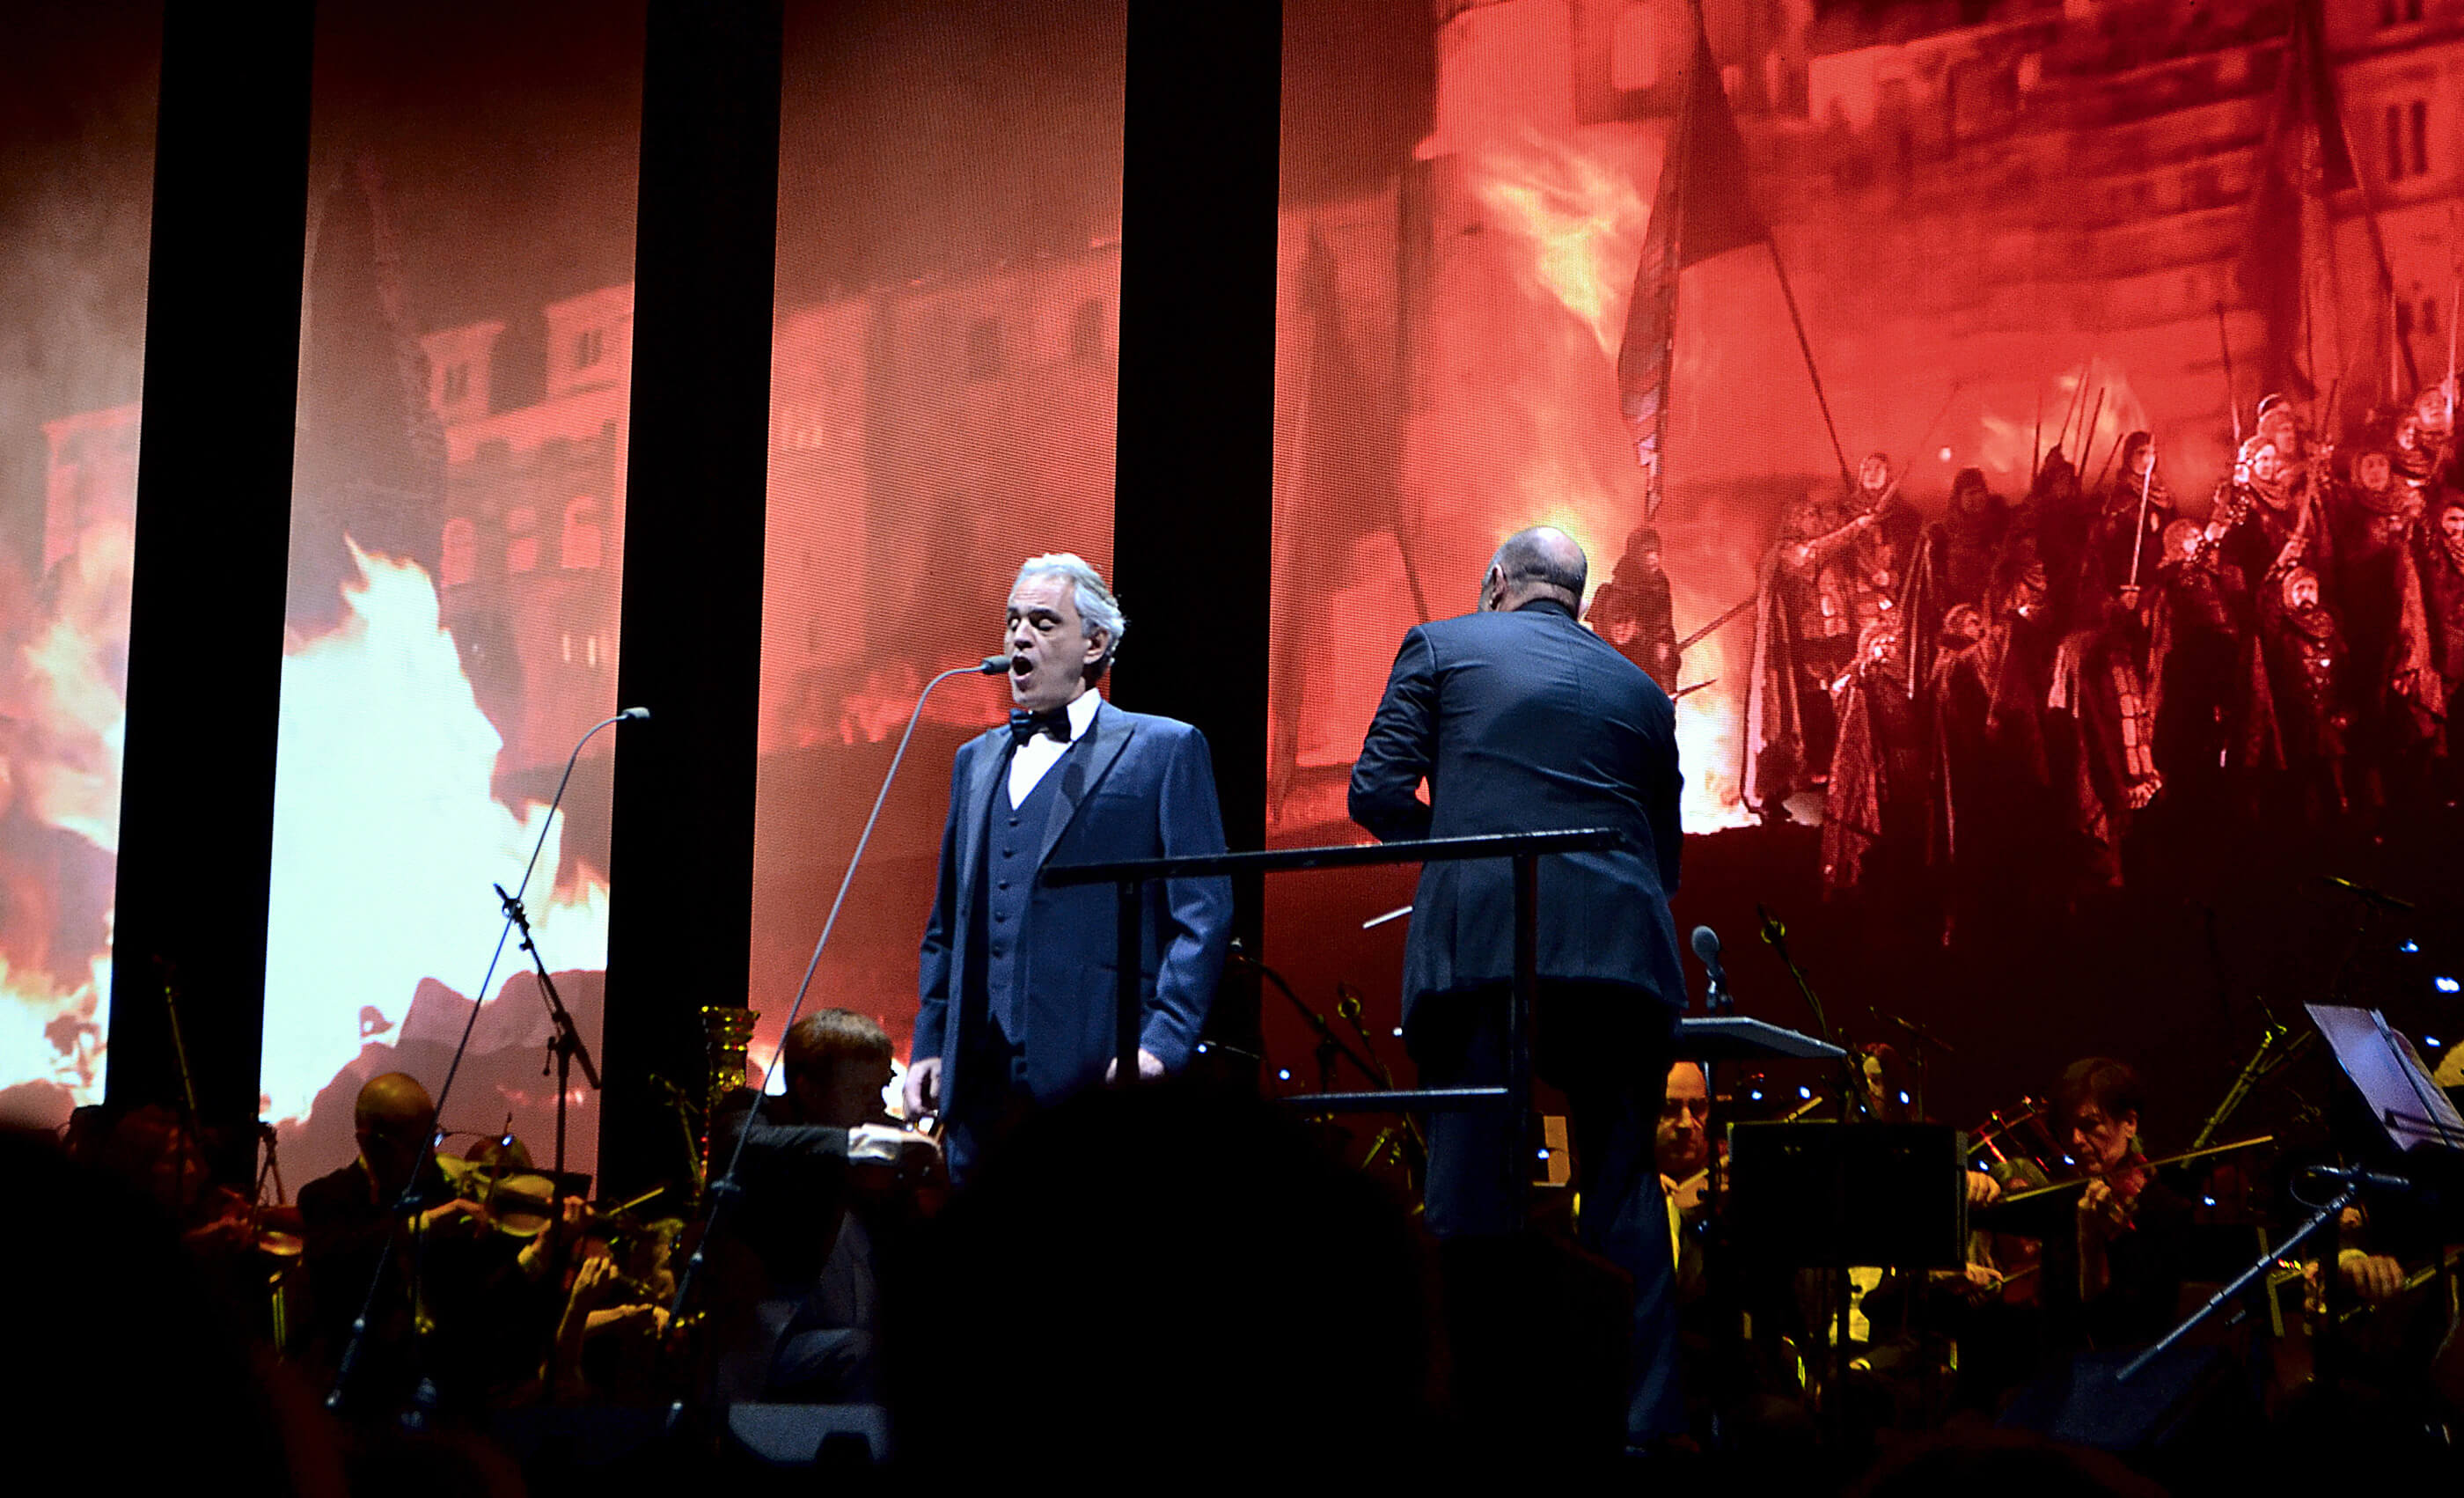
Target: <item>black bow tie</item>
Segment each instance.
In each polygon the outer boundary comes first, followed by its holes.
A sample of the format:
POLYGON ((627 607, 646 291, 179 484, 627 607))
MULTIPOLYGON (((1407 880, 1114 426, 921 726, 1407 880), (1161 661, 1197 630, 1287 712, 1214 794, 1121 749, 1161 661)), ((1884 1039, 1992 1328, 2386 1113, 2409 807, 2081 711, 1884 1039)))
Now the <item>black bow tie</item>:
POLYGON ((1010 714, 1010 727, 1015 744, 1023 745, 1040 733, 1048 735, 1060 743, 1067 744, 1072 739, 1072 727, 1067 711, 1066 705, 1036 714, 1023 709, 1013 709, 1010 714))

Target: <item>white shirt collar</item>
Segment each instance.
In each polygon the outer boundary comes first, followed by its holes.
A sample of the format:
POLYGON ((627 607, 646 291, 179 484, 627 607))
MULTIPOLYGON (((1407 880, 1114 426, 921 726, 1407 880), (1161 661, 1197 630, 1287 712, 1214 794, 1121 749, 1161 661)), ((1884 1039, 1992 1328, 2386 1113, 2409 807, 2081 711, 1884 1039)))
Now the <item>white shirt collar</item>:
POLYGON ((1100 707, 1102 699, 1099 692, 1091 687, 1067 704, 1073 742, 1084 738, 1088 733, 1100 707))

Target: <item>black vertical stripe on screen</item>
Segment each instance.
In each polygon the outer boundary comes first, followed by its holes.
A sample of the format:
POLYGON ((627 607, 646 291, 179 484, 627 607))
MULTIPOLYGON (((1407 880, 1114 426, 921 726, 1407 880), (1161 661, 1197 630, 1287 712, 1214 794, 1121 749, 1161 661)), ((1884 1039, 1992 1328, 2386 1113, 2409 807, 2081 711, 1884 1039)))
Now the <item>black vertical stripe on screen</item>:
POLYGON ((742 1003, 747 990, 780 117, 781 0, 650 0, 643 99, 633 363, 619 672, 620 706, 650 708, 652 722, 624 728, 615 767, 601 1171, 605 1187, 627 1195, 682 1173, 680 1132, 650 1088, 652 1074, 697 1091, 703 1064, 697 1010, 703 1003, 742 1003))
MULTIPOLYGON (((1177 717, 1200 727, 1210 742, 1230 847, 1259 848, 1265 836, 1272 406, 1282 8, 1273 4, 1205 6, 1132 0, 1128 26, 1114 582, 1131 623, 1113 691, 1122 707, 1177 717)), ((1226 982, 1209 1029, 1254 1049, 1255 1000, 1243 983, 1226 982)), ((1236 932, 1250 952, 1259 952, 1262 887, 1254 876, 1237 890, 1236 932)))
POLYGON ((203 1120, 223 1130, 217 1162, 228 1176, 248 1172, 256 1105, 300 321, 313 30, 309 0, 216 7, 172 0, 165 19, 154 184, 133 570, 107 1089, 114 1104, 173 1103, 181 1094, 155 958, 167 958, 180 974, 183 1028, 203 1120))

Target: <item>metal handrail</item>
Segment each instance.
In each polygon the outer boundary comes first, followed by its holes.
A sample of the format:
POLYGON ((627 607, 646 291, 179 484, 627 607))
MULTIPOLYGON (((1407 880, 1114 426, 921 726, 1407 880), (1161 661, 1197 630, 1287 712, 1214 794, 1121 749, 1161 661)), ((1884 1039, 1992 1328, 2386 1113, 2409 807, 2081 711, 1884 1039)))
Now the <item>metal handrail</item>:
POLYGON ((1048 866, 1042 873, 1045 884, 1056 887, 1313 869, 1331 869, 1608 849, 1627 846, 1624 832, 1613 827, 1582 828, 1230 852, 1207 855, 1048 866))
MULTIPOLYGON (((1452 1088, 1293 1097, 1286 1101, 1317 1112, 1442 1110, 1503 1106, 1511 1119, 1529 1117, 1532 1076, 1529 1038, 1537 986, 1537 869, 1542 855, 1626 848, 1625 834, 1614 827, 1591 827, 1084 864, 1049 866, 1041 876, 1053 887, 1113 883, 1118 892, 1116 1069, 1123 1082, 1136 1078, 1141 1009, 1144 886, 1151 880, 1503 857, 1513 862, 1515 952, 1507 1032, 1507 1085, 1496 1088, 1452 1088)), ((1517 1201, 1529 1190, 1528 1153, 1508 1151, 1517 1201)))

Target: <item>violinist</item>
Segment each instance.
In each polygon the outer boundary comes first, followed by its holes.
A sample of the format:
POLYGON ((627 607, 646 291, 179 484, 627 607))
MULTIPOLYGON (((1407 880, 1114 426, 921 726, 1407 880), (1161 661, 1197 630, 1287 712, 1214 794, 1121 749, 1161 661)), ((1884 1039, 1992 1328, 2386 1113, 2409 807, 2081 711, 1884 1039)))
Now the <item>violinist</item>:
POLYGON ((676 1289, 671 1256, 684 1224, 672 1219, 643 1223, 627 1219, 618 1226, 602 1221, 584 1227, 574 1255, 574 1269, 545 1371, 546 1396, 557 1403, 644 1406, 673 1391, 666 1377, 668 1310, 676 1289))
POLYGON ((2152 1175, 2138 1137, 2145 1088, 2134 1068, 2113 1058, 2089 1056, 2064 1069, 2053 1099, 2068 1152, 2086 1179, 2074 1209, 2071 1234, 2051 1236, 2046 1245, 2047 1298, 2071 1344, 2110 1348, 2150 1341, 2164 1333, 2175 1318, 2189 1238, 2191 1212, 2189 1201, 2152 1175))
POLYGON ((363 1085, 353 1107, 358 1158, 302 1187, 298 1193, 315 1355, 331 1373, 350 1339, 353 1321, 367 1304, 370 1326, 346 1397, 354 1408, 372 1412, 398 1408, 410 1399, 420 1379, 429 1378, 447 1407, 478 1403, 504 1371, 504 1327, 533 1322, 538 1262, 563 1246, 560 1234, 530 1242, 495 1232, 485 1205, 458 1195, 434 1153, 436 1112, 424 1087, 406 1073, 380 1074, 363 1085), (403 1194, 416 1175, 419 1188, 408 1210, 396 1217, 403 1194))
POLYGON ((1703 1289, 1702 1229, 1709 1209, 1706 1197, 1712 1143, 1708 1131, 1710 1098, 1704 1070, 1696 1061, 1680 1060, 1668 1071, 1665 1095, 1655 1134, 1655 1157, 1667 1206, 1680 1303, 1687 1305, 1700 1298, 1703 1289))
MULTIPOLYGON (((881 1260, 912 1230, 919 1186, 937 1178, 939 1155, 934 1140, 903 1128, 887 1111, 885 1099, 892 1079, 892 1042, 877 1023, 851 1010, 828 1009, 803 1017, 790 1030, 783 1047, 785 1090, 766 1103, 744 1143, 742 1165, 743 1199, 728 1230, 753 1262, 759 1304, 753 1324, 723 1336, 720 1387, 737 1397, 829 1402, 869 1399, 874 1379, 873 1337, 881 1260)), ((731 1148, 748 1114, 722 1115, 715 1134, 731 1148)))

